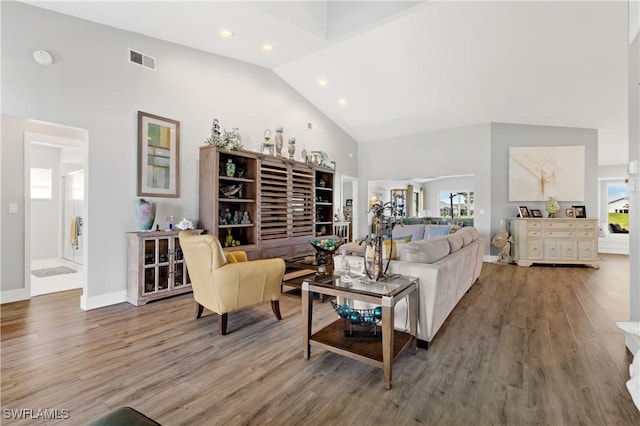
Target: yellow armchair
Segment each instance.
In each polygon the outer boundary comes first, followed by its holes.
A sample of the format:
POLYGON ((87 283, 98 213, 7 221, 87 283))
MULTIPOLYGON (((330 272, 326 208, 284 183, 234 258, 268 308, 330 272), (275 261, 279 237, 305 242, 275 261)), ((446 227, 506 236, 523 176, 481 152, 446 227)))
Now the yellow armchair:
POLYGON ((212 235, 195 235, 188 231, 183 231, 179 233, 180 243, 188 269, 196 305, 196 318, 201 318, 204 307, 219 315, 218 326, 220 334, 226 335, 228 313, 270 302, 274 314, 278 320, 282 319, 279 307, 279 299, 281 291, 281 283, 285 270, 285 262, 281 259, 268 259, 249 261, 244 251, 224 252, 218 239, 212 235))

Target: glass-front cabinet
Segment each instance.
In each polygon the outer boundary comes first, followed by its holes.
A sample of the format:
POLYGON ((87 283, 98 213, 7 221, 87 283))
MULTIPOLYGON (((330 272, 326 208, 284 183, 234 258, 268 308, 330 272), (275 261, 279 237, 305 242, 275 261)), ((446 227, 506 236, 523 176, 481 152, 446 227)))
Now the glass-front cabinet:
POLYGON ((178 237, 179 230, 167 231, 135 232, 128 233, 128 282, 127 301, 137 306, 144 304, 149 301, 185 292, 191 291, 190 280, 178 237))

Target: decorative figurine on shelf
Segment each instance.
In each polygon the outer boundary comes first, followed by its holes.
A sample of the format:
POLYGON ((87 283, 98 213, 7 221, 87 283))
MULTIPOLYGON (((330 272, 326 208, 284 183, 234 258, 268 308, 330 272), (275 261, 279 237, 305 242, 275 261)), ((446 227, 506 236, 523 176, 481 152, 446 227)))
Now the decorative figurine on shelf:
MULTIPOLYGON (((261 152, 264 154, 270 155, 274 155, 274 144, 271 140, 271 130, 267 128, 264 132, 264 140, 261 148, 261 152)), ((277 137, 276 135, 276 139, 277 141, 277 137)))
POLYGON ((176 223, 176 228, 183 230, 187 230, 194 229, 194 227, 193 222, 187 219, 188 218, 183 218, 177 225, 176 223))
POLYGON ((230 229, 227 229, 228 233, 225 239, 224 246, 227 247, 233 247, 238 246, 241 244, 239 240, 234 239, 230 229))
POLYGON ((230 224, 232 219, 232 216, 230 211, 228 207, 226 210, 225 208, 225 217, 224 215, 225 222, 223 223, 227 224, 230 224))
POLYGON ((312 151, 311 154, 312 162, 323 167, 330 167, 331 161, 327 153, 323 151, 312 151))
POLYGON ((234 214, 234 224, 240 224, 242 219, 242 213, 238 210, 236 210, 234 214))
POLYGON ((289 157, 290 159, 294 159, 295 150, 295 146, 296 140, 294 137, 290 137, 288 143, 288 149, 289 157))
POLYGON ((305 163, 309 163, 310 161, 310 159, 308 151, 307 152, 306 147, 303 147, 303 149, 301 153, 302 157, 302 159, 305 163))
POLYGON ((559 211, 560 207, 558 201, 552 196, 550 196, 548 200, 546 205, 546 209, 548 213, 548 217, 551 218, 555 218, 558 211, 559 211))
POLYGON ((173 223, 174 219, 173 215, 170 215, 166 217, 166 230, 168 231, 173 230, 173 223))
POLYGON ((231 177, 233 177, 235 174, 236 170, 236 166, 233 162, 231 158, 229 158, 225 166, 225 170, 226 176, 231 177))
POLYGON ((245 210, 243 213, 242 219, 241 220, 241 224, 251 224, 250 218, 249 216, 249 212, 245 210))
POLYGON ((282 157, 283 139, 283 128, 282 126, 278 126, 275 130, 276 133, 275 138, 275 144, 276 154, 278 157, 282 157))
POLYGON ((211 136, 204 141, 207 144, 225 148, 227 151, 236 150, 243 150, 243 146, 241 142, 241 138, 239 133, 238 128, 234 128, 230 131, 224 130, 221 135, 219 124, 217 119, 214 119, 211 131, 211 136))

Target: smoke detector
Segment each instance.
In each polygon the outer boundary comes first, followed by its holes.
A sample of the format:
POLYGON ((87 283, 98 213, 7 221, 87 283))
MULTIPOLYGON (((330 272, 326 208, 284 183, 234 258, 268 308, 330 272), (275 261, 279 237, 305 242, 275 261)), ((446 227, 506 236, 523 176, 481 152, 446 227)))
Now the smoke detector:
POLYGON ((33 57, 36 62, 41 65, 46 66, 50 65, 54 62, 53 61, 52 55, 48 52, 44 50, 35 50, 33 53, 33 57))

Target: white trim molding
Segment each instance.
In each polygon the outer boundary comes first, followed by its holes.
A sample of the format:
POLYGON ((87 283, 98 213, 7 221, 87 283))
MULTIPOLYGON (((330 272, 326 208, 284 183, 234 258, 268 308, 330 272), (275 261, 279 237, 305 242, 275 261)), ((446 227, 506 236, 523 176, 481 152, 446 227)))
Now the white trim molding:
POLYGON ((126 290, 119 291, 96 296, 87 296, 83 294, 81 297, 80 304, 81 309, 85 310, 90 310, 104 307, 120 303, 126 302, 126 298, 127 292, 126 290))

